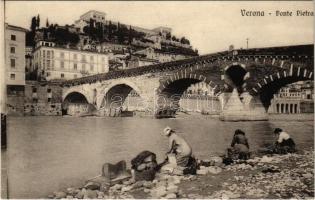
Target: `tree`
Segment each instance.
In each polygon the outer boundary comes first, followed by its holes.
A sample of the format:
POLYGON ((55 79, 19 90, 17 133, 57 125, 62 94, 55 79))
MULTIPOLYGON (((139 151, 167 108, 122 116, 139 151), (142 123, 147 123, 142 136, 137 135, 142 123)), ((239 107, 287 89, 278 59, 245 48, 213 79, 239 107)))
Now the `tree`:
POLYGON ((46 26, 48 29, 49 25, 49 22, 47 17, 46 22, 46 26))
POLYGON ((31 28, 30 26, 31 32, 35 33, 36 27, 37 25, 37 21, 35 15, 33 18, 32 16, 31 24, 31 28))
MULTIPOLYGON (((168 32, 166 35, 166 39, 169 40, 172 38, 171 33, 168 32)), ((177 38, 175 36, 172 37, 177 38)), ((162 33, 161 32, 161 34, 162 34, 162 33)))
POLYGON ((36 20, 36 25, 38 29, 40 26, 40 18, 39 13, 36 20))

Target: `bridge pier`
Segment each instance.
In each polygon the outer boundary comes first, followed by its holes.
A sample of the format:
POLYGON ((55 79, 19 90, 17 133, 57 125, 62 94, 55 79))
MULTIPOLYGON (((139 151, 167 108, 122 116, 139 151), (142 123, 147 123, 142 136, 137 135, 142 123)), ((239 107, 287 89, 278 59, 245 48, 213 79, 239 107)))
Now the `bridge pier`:
POLYGON ((253 121, 268 120, 268 116, 266 111, 263 105, 258 97, 254 97, 247 93, 243 93, 240 98, 236 89, 235 88, 231 94, 231 95, 224 94, 225 99, 223 99, 227 102, 223 105, 223 109, 221 113, 220 114, 220 120, 225 121, 253 121))

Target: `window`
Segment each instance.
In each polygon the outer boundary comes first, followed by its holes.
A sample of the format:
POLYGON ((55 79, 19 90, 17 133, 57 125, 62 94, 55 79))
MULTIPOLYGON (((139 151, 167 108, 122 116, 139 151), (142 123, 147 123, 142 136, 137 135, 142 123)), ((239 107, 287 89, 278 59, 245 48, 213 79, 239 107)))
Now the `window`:
POLYGON ((15 59, 10 59, 10 66, 13 68, 15 68, 15 59))
POLYGON ((77 64, 75 62, 73 68, 75 70, 77 70, 77 64))
POLYGON ((10 47, 10 53, 15 53, 15 47, 10 47))
POLYGON ((90 65, 90 70, 93 71, 94 70, 94 66, 92 65, 90 65))
POLYGON ((64 78, 64 74, 62 72, 61 74, 61 78, 64 78))
POLYGON ((50 72, 47 72, 47 77, 49 77, 51 75, 50 72))
POLYGON ((10 74, 10 78, 11 80, 15 80, 15 74, 10 74))
POLYGON ((32 92, 35 93, 37 92, 37 88, 36 87, 32 87, 32 92))
POLYGON ((64 62, 62 60, 60 63, 60 66, 63 70, 64 68, 64 62))
POLYGON ((47 98, 47 102, 51 102, 51 98, 47 98))
POLYGON ((76 61, 77 58, 77 54, 74 54, 73 57, 76 61))
POLYGON ((11 35, 11 39, 12 41, 16 41, 16 35, 11 35))
POLYGON ((86 56, 84 55, 82 55, 82 61, 85 61, 86 60, 86 56))
POLYGON ((47 93, 51 93, 51 88, 47 88, 47 93))
POLYGON ((94 60, 94 56, 90 56, 90 60, 93 61, 94 60))
POLYGON ((82 64, 82 70, 85 71, 85 64, 82 64))
POLYGON ((37 98, 33 98, 33 103, 38 103, 38 99, 37 98))
POLYGON ((47 51, 47 58, 50 58, 50 51, 47 51))
POLYGON ((74 78, 77 78, 77 74, 74 74, 74 78))
POLYGON ((61 58, 64 58, 64 52, 61 52, 60 55, 61 58))

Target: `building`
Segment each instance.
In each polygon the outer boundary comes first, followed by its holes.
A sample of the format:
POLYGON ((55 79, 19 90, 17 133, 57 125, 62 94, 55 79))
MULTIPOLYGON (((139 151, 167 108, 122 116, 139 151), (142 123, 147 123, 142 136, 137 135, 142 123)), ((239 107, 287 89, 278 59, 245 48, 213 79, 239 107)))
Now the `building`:
POLYGON ((34 69, 38 69, 38 76, 47 80, 58 79, 71 79, 78 78, 84 76, 96 74, 101 73, 107 73, 109 70, 108 55, 94 51, 84 51, 75 49, 67 48, 61 48, 56 46, 55 43, 46 41, 38 41, 35 48, 34 53, 34 69))
POLYGON ((6 24, 5 27, 6 27, 5 32, 5 46, 6 52, 5 50, 6 62, 6 81, 7 85, 18 85, 22 86, 25 85, 25 34, 27 30, 23 28, 6 24))
POLYGON ((158 60, 150 59, 145 58, 137 57, 132 56, 128 61, 127 59, 127 66, 128 70, 130 68, 135 68, 149 65, 158 64, 159 62, 158 60))
POLYGON ((172 61, 179 60, 192 57, 193 56, 179 54, 167 52, 162 51, 158 49, 154 49, 150 47, 136 52, 134 52, 134 55, 143 56, 147 58, 148 59, 158 60, 161 63, 168 62, 172 61))
POLYGON ((81 33, 82 31, 83 33, 83 28, 89 24, 91 19, 95 22, 97 23, 101 23, 105 24, 106 22, 106 13, 98 11, 92 10, 89 11, 80 16, 80 19, 75 21, 75 27, 79 28, 81 33))
POLYGON ((26 29, 19 27, 7 24, 5 24, 5 70, 6 92, 7 96, 6 103, 7 111, 8 115, 20 115, 23 111, 24 96, 25 78, 25 35, 27 31, 26 29))
POLYGON ((314 111, 314 89, 313 82, 311 81, 303 81, 292 84, 291 84, 285 87, 281 88, 279 92, 275 94, 273 99, 271 100, 271 104, 268 110, 269 113, 285 114, 306 113, 313 113, 314 111))
POLYGON ((185 91, 185 95, 190 96, 197 95, 210 96, 214 96, 214 89, 208 84, 204 82, 200 82, 192 85, 185 91))

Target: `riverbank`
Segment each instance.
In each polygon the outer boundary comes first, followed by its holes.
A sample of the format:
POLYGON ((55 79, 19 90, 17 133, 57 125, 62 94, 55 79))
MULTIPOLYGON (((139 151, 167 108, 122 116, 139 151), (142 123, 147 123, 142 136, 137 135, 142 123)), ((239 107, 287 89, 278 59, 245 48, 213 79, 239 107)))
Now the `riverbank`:
POLYGON ((54 195, 49 195, 49 198, 102 198, 106 199, 121 198, 167 198, 188 198, 192 199, 215 198, 314 198, 314 151, 304 151, 297 154, 277 155, 269 156, 255 157, 245 162, 238 162, 231 165, 217 164, 207 167, 201 166, 196 175, 190 175, 180 176, 165 174, 157 174, 155 179, 152 182, 148 181, 141 181, 135 182, 128 180, 105 189, 96 184, 95 187, 88 186, 80 188, 68 188, 62 192, 55 192, 54 195))

